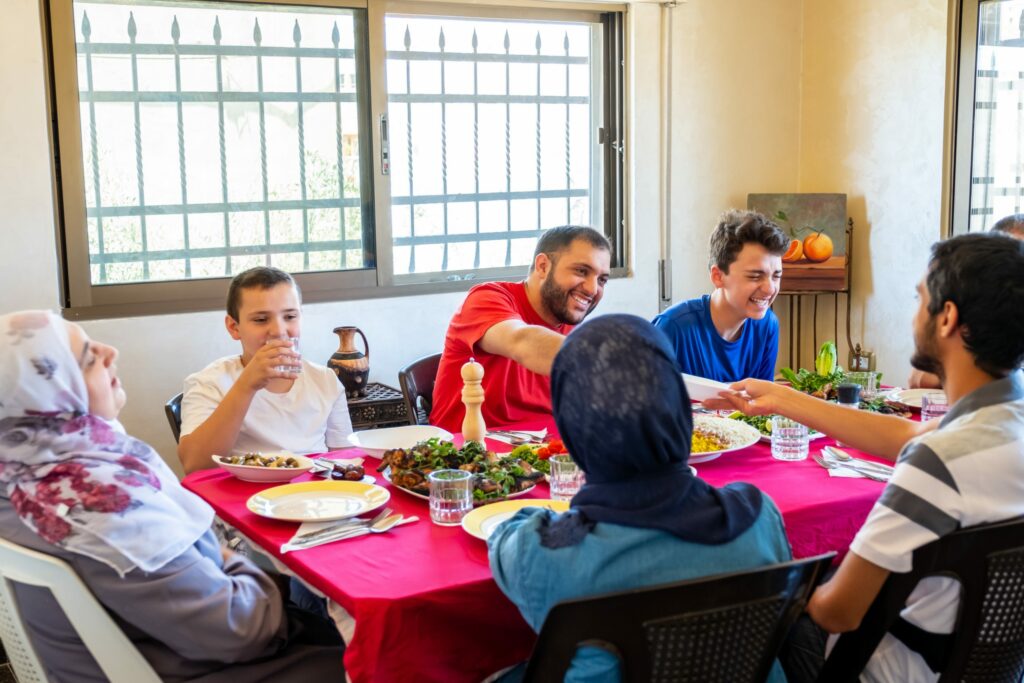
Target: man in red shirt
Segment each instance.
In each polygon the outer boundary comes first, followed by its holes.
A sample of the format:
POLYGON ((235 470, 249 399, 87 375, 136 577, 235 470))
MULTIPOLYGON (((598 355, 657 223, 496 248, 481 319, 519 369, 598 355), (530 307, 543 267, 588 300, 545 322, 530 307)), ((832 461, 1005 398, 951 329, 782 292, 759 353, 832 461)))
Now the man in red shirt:
POLYGON ((492 282, 473 287, 450 322, 434 388, 430 422, 453 432, 460 432, 464 414, 461 368, 471 357, 483 365, 485 398, 482 408, 486 425, 497 427, 546 418, 551 416, 550 373, 553 360, 567 334, 597 306, 610 273, 610 244, 604 235, 590 227, 564 226, 546 231, 538 241, 529 274, 523 282, 492 282))

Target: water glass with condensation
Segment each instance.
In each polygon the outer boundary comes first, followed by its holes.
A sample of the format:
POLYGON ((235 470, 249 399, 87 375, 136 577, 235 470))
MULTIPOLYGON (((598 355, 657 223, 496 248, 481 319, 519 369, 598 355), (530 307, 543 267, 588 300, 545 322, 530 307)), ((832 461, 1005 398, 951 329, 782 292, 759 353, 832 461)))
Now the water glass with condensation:
POLYGON ((942 418, 948 412, 949 408, 947 396, 944 392, 933 392, 922 395, 921 400, 921 418, 922 422, 937 418, 942 418))
POLYGON ((549 476, 551 496, 553 500, 569 500, 578 492, 585 482, 585 474, 572 459, 568 454, 553 455, 549 460, 550 468, 549 476))
POLYGON ((429 505, 431 520, 436 524, 444 526, 452 526, 459 525, 464 517, 473 509, 473 474, 465 470, 451 469, 434 470, 428 475, 429 493, 429 505))
POLYGON ((849 383, 861 385, 861 398, 864 400, 871 400, 877 395, 878 389, 877 381, 879 372, 874 371, 859 371, 846 373, 845 381, 849 383))
MULTIPOLYGON (((300 358, 295 365, 280 365, 275 367, 276 370, 280 372, 289 372, 300 373, 302 368, 300 358)), ((299 338, 295 337, 281 337, 280 339, 284 340, 286 339, 292 343, 291 350, 299 354, 299 338)))
POLYGON ((797 461, 807 459, 809 451, 809 436, 807 427, 786 417, 775 415, 772 419, 771 450, 772 457, 778 460, 789 461, 797 461))

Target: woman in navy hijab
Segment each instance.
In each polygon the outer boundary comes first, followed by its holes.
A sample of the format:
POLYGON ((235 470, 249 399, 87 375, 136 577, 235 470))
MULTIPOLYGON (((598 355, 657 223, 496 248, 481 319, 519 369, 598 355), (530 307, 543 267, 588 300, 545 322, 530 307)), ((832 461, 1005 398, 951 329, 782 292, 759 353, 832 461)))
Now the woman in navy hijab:
MULTIPOLYGON (((692 432, 692 407, 667 338, 647 321, 632 315, 607 315, 585 324, 570 334, 554 362, 552 373, 552 404, 558 430, 573 459, 586 473, 586 484, 572 500, 570 512, 559 514, 540 508, 526 508, 498 527, 488 541, 490 562, 496 581, 534 630, 538 632, 551 607, 564 600, 735 571, 791 560, 791 555, 780 514, 771 500, 749 484, 733 484, 718 490, 693 475, 688 466, 692 432)), ((565 681, 620 681, 618 660, 614 655, 594 647, 578 651, 565 681)), ((785 681, 777 664, 769 680, 785 681)))

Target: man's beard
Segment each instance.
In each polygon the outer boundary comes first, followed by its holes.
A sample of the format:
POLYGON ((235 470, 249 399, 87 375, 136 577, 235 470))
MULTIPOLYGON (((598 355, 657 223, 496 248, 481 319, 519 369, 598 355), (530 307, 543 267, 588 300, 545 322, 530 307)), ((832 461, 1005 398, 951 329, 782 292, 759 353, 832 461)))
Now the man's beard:
POLYGON ((597 301, 593 300, 585 313, 577 319, 569 309, 568 301, 570 290, 565 289, 556 284, 553 277, 553 267, 543 282, 540 289, 542 303, 552 316, 562 324, 569 325, 579 324, 596 306, 597 301))
POLYGON ((943 368, 937 357, 934 338, 936 327, 936 320, 933 315, 927 322, 923 335, 915 335, 915 349, 910 361, 911 365, 916 369, 936 375, 942 378, 944 377, 943 368))

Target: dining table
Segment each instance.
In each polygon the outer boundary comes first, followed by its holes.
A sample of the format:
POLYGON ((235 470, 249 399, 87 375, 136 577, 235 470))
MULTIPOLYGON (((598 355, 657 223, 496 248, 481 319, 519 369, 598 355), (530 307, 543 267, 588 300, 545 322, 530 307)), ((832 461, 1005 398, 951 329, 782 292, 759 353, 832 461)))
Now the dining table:
MULTIPOLYGON (((420 521, 387 531, 282 554, 279 549, 295 534, 298 523, 269 519, 250 512, 245 503, 251 496, 274 485, 245 482, 218 468, 188 474, 182 484, 208 502, 220 517, 300 579, 343 607, 355 621, 355 630, 346 647, 345 672, 353 682, 442 681, 448 683, 475 682, 529 657, 536 636, 513 605, 500 591, 489 568, 486 543, 458 527, 431 524, 428 502, 392 485, 376 470, 380 461, 352 448, 321 455, 326 458, 364 457, 365 471, 392 493, 387 507, 408 516, 417 515, 420 521)), ((752 483, 769 496, 780 510, 795 559, 835 550, 841 559, 885 486, 872 479, 836 476, 810 459, 799 461, 773 460, 769 445, 763 441, 695 465, 699 477, 716 487, 739 481, 752 483)), ((554 436, 554 422, 505 425, 506 429, 533 430, 545 428, 554 436)), ((549 486, 541 481, 524 498, 550 498, 549 486)), ((488 438, 486 446, 497 453, 509 451, 512 445, 488 438)), ((812 453, 835 442, 824 436, 809 443, 812 453)), ((850 449, 856 457, 884 461, 850 449)), ((293 481, 306 481, 314 476, 305 473, 293 481)))

